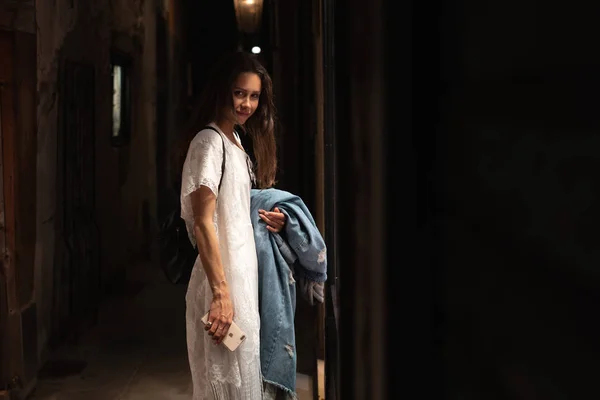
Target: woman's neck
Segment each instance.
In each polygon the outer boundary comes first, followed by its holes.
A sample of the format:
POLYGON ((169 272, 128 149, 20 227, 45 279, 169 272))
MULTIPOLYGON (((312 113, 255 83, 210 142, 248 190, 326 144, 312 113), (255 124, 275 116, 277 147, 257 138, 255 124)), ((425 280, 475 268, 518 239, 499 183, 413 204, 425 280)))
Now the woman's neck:
POLYGON ((233 136, 234 128, 234 123, 224 118, 220 118, 215 121, 216 124, 221 130, 228 138, 233 139, 234 135, 233 136))
POLYGON ((243 151, 246 152, 242 146, 238 141, 234 135, 234 123, 229 120, 221 118, 216 120, 215 123, 218 127, 225 135, 231 143, 232 143, 243 151))

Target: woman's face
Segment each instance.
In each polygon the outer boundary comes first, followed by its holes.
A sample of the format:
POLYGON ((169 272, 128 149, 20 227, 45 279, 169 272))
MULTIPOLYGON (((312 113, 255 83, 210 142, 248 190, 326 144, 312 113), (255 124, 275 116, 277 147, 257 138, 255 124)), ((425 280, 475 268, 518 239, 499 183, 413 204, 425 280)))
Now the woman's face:
POLYGON ((261 89, 261 81, 259 76, 254 73, 241 73, 235 81, 232 88, 233 104, 233 109, 237 125, 243 125, 256 110, 258 106, 261 89))

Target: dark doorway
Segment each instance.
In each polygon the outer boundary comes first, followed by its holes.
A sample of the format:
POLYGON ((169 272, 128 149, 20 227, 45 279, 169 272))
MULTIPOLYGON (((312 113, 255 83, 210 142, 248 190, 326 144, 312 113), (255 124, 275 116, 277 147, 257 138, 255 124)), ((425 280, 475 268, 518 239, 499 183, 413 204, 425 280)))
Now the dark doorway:
POLYGON ((64 60, 60 74, 61 92, 58 144, 58 157, 59 163, 57 199, 59 217, 57 222, 58 234, 54 280, 54 331, 55 339, 60 341, 68 336, 75 340, 81 332, 81 326, 95 322, 96 309, 100 301, 100 280, 99 237, 95 213, 95 175, 94 86, 95 72, 93 68, 85 64, 64 60))

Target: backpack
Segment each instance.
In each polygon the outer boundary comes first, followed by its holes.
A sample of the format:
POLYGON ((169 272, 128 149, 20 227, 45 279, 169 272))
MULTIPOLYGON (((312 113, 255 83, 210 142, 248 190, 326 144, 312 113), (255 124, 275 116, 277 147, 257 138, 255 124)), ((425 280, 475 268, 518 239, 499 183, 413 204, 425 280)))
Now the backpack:
MULTIPOLYGON (((159 258, 160 265, 167 279, 174 284, 188 284, 194 264, 198 255, 198 251, 196 247, 192 245, 189 239, 185 222, 181 217, 181 206, 180 201, 167 216, 160 226, 158 236, 159 258)), ((225 143, 223 140, 223 152, 222 171, 221 178, 218 187, 220 189, 225 166, 225 143)), ((207 125, 204 129, 210 129, 218 132, 216 129, 207 125)))

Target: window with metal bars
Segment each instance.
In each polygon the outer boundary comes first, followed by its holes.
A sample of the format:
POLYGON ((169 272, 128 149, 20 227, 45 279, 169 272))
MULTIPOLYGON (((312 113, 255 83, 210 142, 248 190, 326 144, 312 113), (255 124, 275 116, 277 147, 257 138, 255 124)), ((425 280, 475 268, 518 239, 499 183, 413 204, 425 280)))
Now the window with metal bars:
POLYGON ((129 143, 131 128, 131 104, 132 100, 131 95, 132 65, 130 57, 121 53, 113 52, 111 63, 112 83, 113 90, 112 99, 112 120, 111 143, 115 146, 121 146, 129 143))

